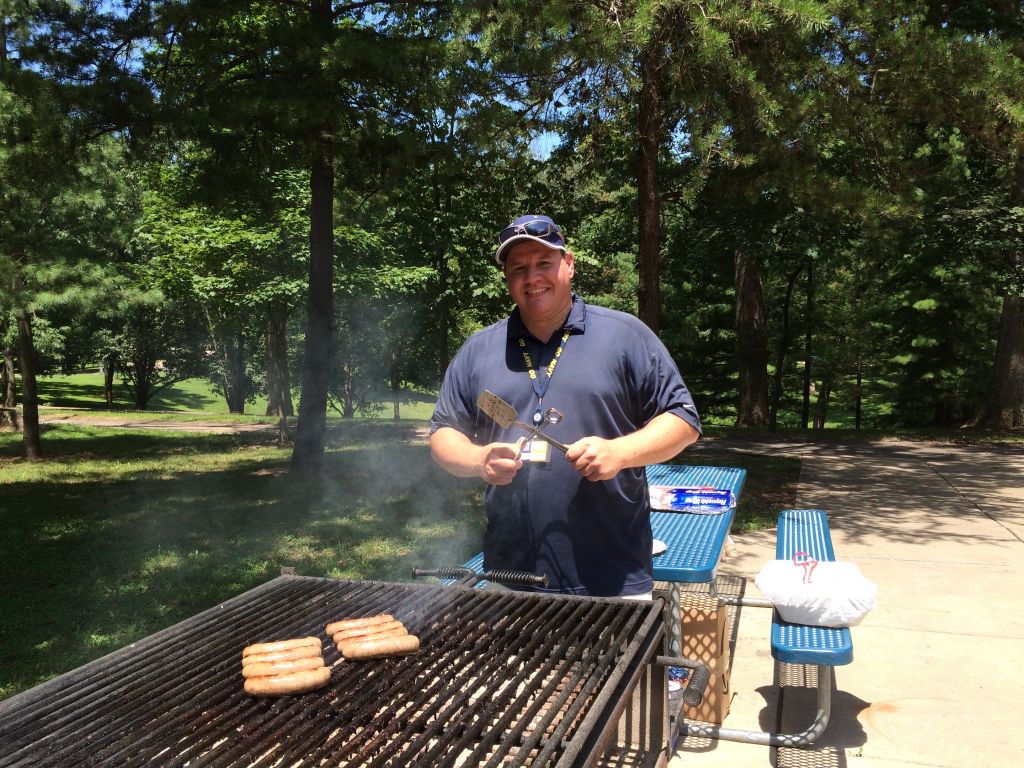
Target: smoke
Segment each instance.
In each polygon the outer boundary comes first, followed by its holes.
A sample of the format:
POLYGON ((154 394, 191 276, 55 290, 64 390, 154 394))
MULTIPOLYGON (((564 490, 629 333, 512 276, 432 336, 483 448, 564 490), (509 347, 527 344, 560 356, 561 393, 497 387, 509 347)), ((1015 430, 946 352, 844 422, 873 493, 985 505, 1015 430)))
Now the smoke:
POLYGON ((482 489, 479 483, 450 477, 432 462, 426 442, 413 425, 387 422, 367 423, 347 422, 331 426, 323 468, 314 489, 308 482, 294 489, 308 509, 307 532, 315 537, 324 557, 308 572, 299 563, 299 573, 343 578, 409 581, 413 566, 459 565, 480 549, 483 529, 482 489))

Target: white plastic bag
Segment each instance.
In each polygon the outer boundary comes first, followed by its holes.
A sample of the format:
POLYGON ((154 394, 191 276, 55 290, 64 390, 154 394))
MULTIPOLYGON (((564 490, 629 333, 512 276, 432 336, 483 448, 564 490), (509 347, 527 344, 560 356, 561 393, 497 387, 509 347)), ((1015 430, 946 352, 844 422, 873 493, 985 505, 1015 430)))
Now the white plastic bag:
POLYGON ((791 623, 830 627, 856 626, 873 607, 877 591, 876 585, 865 577, 854 563, 811 560, 804 552, 797 552, 791 560, 777 560, 766 562, 755 579, 756 585, 772 602, 783 619, 791 623))

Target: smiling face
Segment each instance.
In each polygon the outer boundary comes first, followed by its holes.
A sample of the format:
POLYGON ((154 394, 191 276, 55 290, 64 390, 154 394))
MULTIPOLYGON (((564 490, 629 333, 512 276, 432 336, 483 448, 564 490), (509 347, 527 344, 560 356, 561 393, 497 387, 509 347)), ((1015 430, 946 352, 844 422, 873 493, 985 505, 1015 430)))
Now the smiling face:
POLYGON ((574 274, 574 260, 571 252, 563 253, 535 242, 526 241, 515 245, 509 250, 505 263, 504 271, 511 296, 519 308, 524 324, 539 339, 546 341, 550 334, 562 326, 571 304, 571 281, 574 274))

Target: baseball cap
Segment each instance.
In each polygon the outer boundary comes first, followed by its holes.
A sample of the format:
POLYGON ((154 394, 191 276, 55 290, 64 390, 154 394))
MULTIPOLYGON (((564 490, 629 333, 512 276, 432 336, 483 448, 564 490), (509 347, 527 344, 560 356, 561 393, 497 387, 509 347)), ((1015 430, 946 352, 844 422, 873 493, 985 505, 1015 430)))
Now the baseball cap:
POLYGON ((529 241, 534 241, 554 250, 558 250, 564 253, 566 249, 564 237, 560 228, 548 216, 533 214, 527 214, 517 218, 501 231, 499 235, 499 246, 495 254, 495 258, 499 265, 503 265, 509 248, 518 242, 529 241))

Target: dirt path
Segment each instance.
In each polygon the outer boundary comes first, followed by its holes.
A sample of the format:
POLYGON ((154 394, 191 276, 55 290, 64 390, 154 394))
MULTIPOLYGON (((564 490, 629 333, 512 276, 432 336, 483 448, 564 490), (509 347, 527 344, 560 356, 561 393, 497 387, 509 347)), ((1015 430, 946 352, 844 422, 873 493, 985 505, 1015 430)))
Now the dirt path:
POLYGON ((116 415, 87 415, 80 413, 60 413, 46 412, 40 414, 40 423, 53 424, 70 424, 116 428, 149 429, 184 432, 201 432, 225 434, 260 432, 272 432, 277 430, 277 424, 261 424, 210 420, 182 421, 166 420, 134 414, 116 415))
MULTIPOLYGON (((219 434, 263 433, 277 434, 278 423, 249 423, 225 420, 207 419, 198 419, 194 421, 165 420, 136 413, 126 414, 88 414, 81 412, 48 412, 40 413, 40 424, 69 424, 128 429, 147 429, 168 431, 219 434)), ((383 433, 408 441, 426 441, 429 436, 429 425, 416 425, 402 429, 393 427, 389 422, 382 422, 381 426, 388 431, 383 433)), ((366 438, 375 432, 375 427, 371 424, 361 422, 343 426, 366 438)), ((295 420, 291 419, 288 424, 289 434, 294 434, 295 420)))

